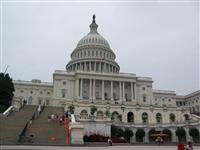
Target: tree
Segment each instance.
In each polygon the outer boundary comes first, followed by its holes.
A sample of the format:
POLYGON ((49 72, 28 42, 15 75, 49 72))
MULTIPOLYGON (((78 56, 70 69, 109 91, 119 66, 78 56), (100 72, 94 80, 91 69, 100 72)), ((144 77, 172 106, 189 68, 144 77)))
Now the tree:
POLYGON ((199 137, 199 133, 198 129, 194 128, 190 128, 189 131, 190 136, 192 136, 194 142, 199 142, 200 141, 199 137))
POLYGON ((125 128, 124 134, 124 138, 129 142, 130 142, 130 139, 133 135, 133 131, 128 128, 125 128))
POLYGON ((185 138, 186 134, 184 129, 182 128, 177 128, 176 133, 177 138, 178 136, 179 141, 181 141, 185 138))
POLYGON ((155 140, 155 136, 154 138, 152 135, 157 133, 155 129, 156 128, 151 128, 148 133, 149 138, 151 142, 155 140))
POLYGON ((0 106, 1 110, 0 108, 1 113, 11 105, 14 94, 12 93, 15 91, 14 86, 12 80, 12 78, 10 78, 9 74, 0 73, 0 106))
POLYGON ((166 140, 169 141, 171 140, 172 133, 171 132, 169 129, 165 128, 162 132, 163 134, 167 134, 166 140))
POLYGON ((136 132, 136 139, 138 142, 142 142, 143 140, 144 135, 145 137, 145 133, 143 129, 138 129, 136 132))
POLYGON ((68 109, 71 114, 75 114, 74 113, 75 108, 74 105, 70 105, 68 108, 68 109))
POLYGON ((91 115, 95 115, 93 114, 97 111, 97 107, 93 105, 90 107, 90 109, 91 115))
POLYGON ((123 137, 124 136, 124 132, 123 129, 114 125, 111 125, 111 136, 114 137, 123 137))

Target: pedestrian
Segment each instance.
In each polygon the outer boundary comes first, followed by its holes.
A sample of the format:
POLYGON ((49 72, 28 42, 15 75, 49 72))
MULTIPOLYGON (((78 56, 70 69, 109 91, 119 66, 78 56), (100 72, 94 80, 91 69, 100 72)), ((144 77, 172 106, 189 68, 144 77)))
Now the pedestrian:
POLYGON ((37 113, 37 118, 40 114, 41 110, 41 105, 39 105, 37 111, 38 115, 37 113))
POLYGON ((191 142, 190 141, 186 144, 185 149, 186 150, 193 150, 193 147, 191 142))
POLYGON ((112 146, 112 141, 110 137, 108 137, 108 139, 107 143, 111 146, 112 146))

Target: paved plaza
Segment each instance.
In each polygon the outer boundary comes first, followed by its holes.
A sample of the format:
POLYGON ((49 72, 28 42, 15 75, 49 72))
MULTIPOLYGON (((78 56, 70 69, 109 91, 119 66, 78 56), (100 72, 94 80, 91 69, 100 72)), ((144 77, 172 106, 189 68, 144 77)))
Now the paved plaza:
MULTIPOLYGON (((111 146, 95 147, 90 147, 82 146, 84 147, 66 146, 2 146, 1 145, 0 150, 175 150, 177 149, 176 146, 111 146)), ((194 150, 196 150, 200 149, 200 147, 194 147, 194 150)))

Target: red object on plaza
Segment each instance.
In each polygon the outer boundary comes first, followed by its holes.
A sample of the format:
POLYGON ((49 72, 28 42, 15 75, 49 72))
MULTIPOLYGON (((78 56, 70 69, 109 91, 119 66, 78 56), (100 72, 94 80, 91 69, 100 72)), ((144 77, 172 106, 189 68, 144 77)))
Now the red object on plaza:
POLYGON ((177 146, 177 150, 184 150, 185 149, 184 144, 180 143, 178 143, 177 146))
POLYGON ((68 127, 68 118, 65 117, 64 121, 64 125, 66 134, 66 139, 65 143, 68 144, 68 136, 69 132, 68 127))
POLYGON ((53 142, 56 141, 56 137, 54 136, 49 136, 49 140, 53 142))

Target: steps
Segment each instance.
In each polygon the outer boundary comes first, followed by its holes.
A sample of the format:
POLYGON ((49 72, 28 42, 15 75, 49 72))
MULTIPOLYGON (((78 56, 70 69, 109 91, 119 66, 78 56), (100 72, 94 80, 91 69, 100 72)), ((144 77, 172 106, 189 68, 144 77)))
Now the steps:
POLYGON ((0 141, 1 145, 12 144, 17 144, 18 139, 21 132, 25 126, 26 124, 32 116, 35 110, 36 110, 36 106, 24 106, 23 108, 18 111, 14 112, 13 112, 6 117, 4 116, 0 116, 0 141))
MULTIPOLYGON (((38 118, 34 120, 31 127, 26 131, 26 135, 24 136, 28 137, 31 135, 33 135, 32 141, 31 145, 65 145, 65 131, 64 124, 60 125, 59 120, 58 118, 58 121, 54 121, 48 122, 48 116, 50 116, 52 114, 57 114, 59 117, 63 115, 64 113, 64 109, 61 107, 48 107, 46 106, 43 111, 38 118)), ((23 144, 31 144, 30 143, 26 141, 25 140, 23 144)))

